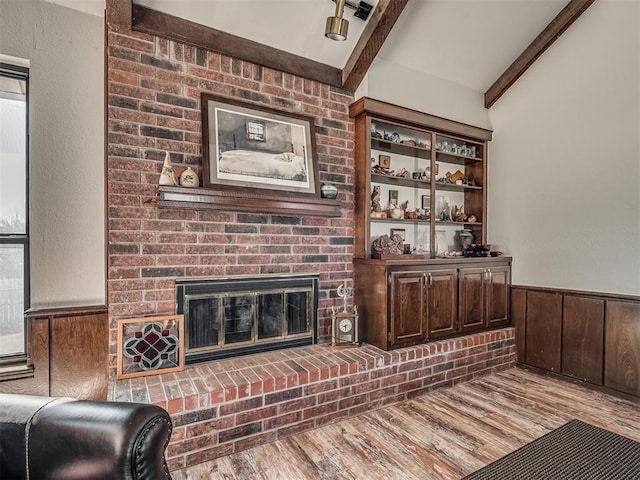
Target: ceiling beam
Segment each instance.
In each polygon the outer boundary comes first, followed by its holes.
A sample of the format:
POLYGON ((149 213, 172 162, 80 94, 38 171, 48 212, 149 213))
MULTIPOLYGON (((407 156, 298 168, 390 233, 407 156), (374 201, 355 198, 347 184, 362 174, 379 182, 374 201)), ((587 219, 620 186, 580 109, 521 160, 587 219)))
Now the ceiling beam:
POLYGON ((181 42, 277 70, 338 87, 342 87, 342 71, 337 68, 250 40, 145 7, 133 4, 131 26, 133 30, 181 42))
POLYGON ((343 88, 353 93, 359 86, 394 25, 407 4, 409 0, 379 0, 365 28, 347 62, 342 72, 342 78, 343 88))
POLYGON ((132 0, 108 0, 106 2, 105 11, 106 21, 112 29, 118 32, 126 32, 131 28, 132 8, 132 0))
POLYGON ((595 0, 571 0, 563 9, 493 84, 485 93, 485 108, 490 108, 543 53, 560 37, 595 0))

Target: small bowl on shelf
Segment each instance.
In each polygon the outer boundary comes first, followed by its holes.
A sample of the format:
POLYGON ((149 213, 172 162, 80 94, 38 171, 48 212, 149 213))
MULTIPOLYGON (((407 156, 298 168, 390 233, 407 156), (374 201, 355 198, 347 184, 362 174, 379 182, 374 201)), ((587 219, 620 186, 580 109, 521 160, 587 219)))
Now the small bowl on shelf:
POLYGON ((490 251, 490 256, 493 257, 497 257, 503 255, 503 252, 501 251, 490 251))
POLYGON ((465 257, 487 257, 491 248, 491 244, 469 244, 465 249, 463 253, 465 257))
POLYGON ((338 194, 338 190, 336 186, 328 184, 323 184, 321 187, 321 198, 332 199, 336 199, 338 194))

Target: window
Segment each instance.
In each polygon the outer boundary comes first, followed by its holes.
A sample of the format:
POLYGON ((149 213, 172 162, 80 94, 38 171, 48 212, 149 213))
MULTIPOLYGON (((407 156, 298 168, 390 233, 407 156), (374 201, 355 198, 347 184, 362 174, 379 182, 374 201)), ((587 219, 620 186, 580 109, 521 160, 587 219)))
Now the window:
POLYGON ((265 134, 265 126, 264 122, 256 121, 251 121, 247 120, 246 123, 247 139, 252 140, 259 141, 263 142, 266 141, 265 134))
POLYGON ((25 331, 24 312, 29 306, 29 275, 28 192, 28 68, 21 67, 0 63, 0 358, 25 355, 25 331))

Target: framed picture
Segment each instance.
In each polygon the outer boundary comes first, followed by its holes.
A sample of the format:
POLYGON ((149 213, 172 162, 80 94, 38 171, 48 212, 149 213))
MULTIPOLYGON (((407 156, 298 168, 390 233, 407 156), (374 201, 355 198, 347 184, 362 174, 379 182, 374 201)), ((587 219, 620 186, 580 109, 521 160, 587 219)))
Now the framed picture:
POLYGON ((180 371, 184 369, 184 318, 181 314, 163 316, 135 318, 118 320, 117 339, 117 378, 120 379, 180 371))
POLYGON ((390 236, 397 235, 398 235, 402 238, 403 242, 406 238, 406 233, 405 229, 393 228, 391 229, 390 230, 390 236))
POLYGON ((392 206, 397 207, 398 207, 398 191, 396 190, 389 190, 389 203, 390 209, 392 206))
POLYGON ((425 210, 430 210, 430 195, 422 195, 422 206, 421 208, 425 210))
POLYGON ((201 97, 203 138, 203 186, 227 189, 265 189, 296 194, 320 196, 315 139, 315 127, 313 118, 203 93, 201 97))
POLYGON ((378 165, 383 168, 390 168, 391 164, 391 157, 387 155, 384 155, 380 154, 378 160, 378 165))

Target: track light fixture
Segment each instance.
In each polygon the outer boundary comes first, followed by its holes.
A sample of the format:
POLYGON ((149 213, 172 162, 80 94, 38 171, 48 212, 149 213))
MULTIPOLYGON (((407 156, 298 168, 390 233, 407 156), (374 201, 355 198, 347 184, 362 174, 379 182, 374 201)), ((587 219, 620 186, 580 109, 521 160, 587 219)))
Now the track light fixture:
POLYGON ((369 4, 361 0, 357 6, 345 0, 333 0, 336 4, 335 15, 327 18, 325 32, 325 36, 333 40, 340 41, 346 40, 347 36, 349 22, 343 18, 344 8, 346 6, 355 10, 354 16, 366 21, 373 7, 369 4))

